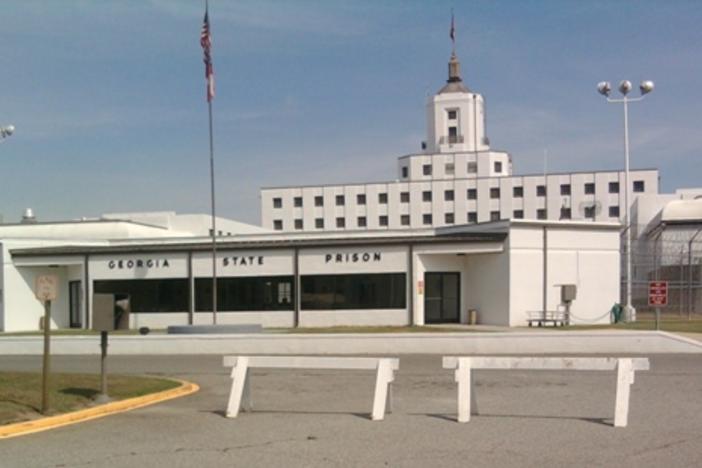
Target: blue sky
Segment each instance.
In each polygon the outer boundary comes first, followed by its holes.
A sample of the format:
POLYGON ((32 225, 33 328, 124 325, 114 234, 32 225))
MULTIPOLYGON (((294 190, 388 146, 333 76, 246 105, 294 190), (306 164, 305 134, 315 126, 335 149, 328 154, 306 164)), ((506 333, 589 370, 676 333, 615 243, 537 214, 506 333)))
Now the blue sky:
MULTIPOLYGON (((445 81, 450 45, 448 34, 451 7, 455 10, 458 52, 466 84, 486 98, 489 135, 494 148, 511 152, 516 174, 542 172, 544 150, 548 150, 549 171, 617 169, 623 167, 622 106, 608 104, 594 91, 597 81, 654 79, 657 89, 644 102, 631 105, 632 168, 659 167, 663 192, 701 185, 702 109, 702 1, 371 1, 240 1, 210 0, 217 93, 214 104, 218 215, 259 223, 259 186, 394 180, 396 157, 417 151, 425 131, 424 107, 427 94, 437 91, 445 81)), ((74 218, 109 212, 172 210, 180 212, 209 212, 208 132, 203 63, 199 37, 205 1, 183 0, 43 0, 3 0, 0 15, 0 125, 15 124, 17 133, 0 144, 0 210, 5 222, 16 222, 25 207, 32 207, 41 221, 74 218)))

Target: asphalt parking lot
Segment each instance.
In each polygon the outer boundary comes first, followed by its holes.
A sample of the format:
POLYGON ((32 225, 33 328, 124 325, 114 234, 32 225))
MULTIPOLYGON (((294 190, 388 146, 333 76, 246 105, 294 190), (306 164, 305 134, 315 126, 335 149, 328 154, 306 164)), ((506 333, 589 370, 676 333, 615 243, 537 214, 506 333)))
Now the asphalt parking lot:
MULTIPOLYGON (((223 417, 230 384, 229 373, 221 365, 221 356, 111 356, 111 372, 162 374, 197 382, 202 390, 191 396, 108 417, 32 435, 0 441, 0 467, 273 466, 581 466, 698 466, 702 447, 702 358, 698 355, 652 356, 650 371, 637 373, 632 390, 628 428, 612 428, 615 382, 615 372, 533 371, 478 371, 477 392, 480 414, 466 424, 455 423, 456 389, 451 371, 442 369, 439 356, 403 356, 395 384, 395 411, 380 422, 369 421, 375 375, 364 371, 326 371, 252 370, 253 411, 233 420, 223 417)), ((98 372, 97 357, 54 357, 53 367, 56 371, 98 372)), ((40 369, 41 357, 5 356, 0 359, 0 370, 40 369)))

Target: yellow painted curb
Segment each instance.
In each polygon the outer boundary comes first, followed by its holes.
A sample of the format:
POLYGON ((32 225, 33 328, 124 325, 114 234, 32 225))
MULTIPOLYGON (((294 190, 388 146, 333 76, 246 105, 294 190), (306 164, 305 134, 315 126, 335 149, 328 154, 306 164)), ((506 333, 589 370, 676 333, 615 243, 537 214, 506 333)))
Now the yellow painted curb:
POLYGON ((113 414, 120 413, 195 393, 199 390, 199 386, 194 383, 176 379, 170 379, 181 383, 180 387, 146 395, 113 402, 77 411, 39 419, 0 426, 0 439, 4 439, 43 431, 72 424, 99 418, 113 414))

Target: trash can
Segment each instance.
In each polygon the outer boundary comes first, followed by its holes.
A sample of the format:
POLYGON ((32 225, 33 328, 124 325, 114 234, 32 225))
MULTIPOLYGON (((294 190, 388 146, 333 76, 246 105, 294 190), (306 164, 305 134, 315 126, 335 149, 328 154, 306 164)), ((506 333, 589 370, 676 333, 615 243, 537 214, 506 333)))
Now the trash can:
POLYGON ((615 303, 611 309, 611 314, 613 323, 615 323, 615 324, 620 322, 622 318, 623 308, 619 303, 615 303))
POLYGON ((469 323, 472 325, 477 325, 478 315, 478 311, 474 309, 470 309, 469 312, 469 323))

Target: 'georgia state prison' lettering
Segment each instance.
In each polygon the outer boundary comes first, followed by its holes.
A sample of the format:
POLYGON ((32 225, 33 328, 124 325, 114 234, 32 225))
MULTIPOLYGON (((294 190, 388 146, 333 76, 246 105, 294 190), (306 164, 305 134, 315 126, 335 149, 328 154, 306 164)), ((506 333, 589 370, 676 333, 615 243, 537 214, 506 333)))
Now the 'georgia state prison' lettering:
POLYGON ((231 257, 224 257, 222 263, 225 267, 230 265, 237 266, 264 265, 264 256, 233 256, 231 257))
POLYGON ((364 253, 347 253, 325 254, 325 263, 356 263, 361 262, 365 263, 370 262, 376 262, 381 261, 381 252, 368 253, 370 252, 366 252, 364 253))
POLYGON ((170 266, 168 259, 129 259, 127 260, 109 260, 108 265, 109 269, 123 269, 146 268, 148 269, 153 268, 169 268, 170 266))

